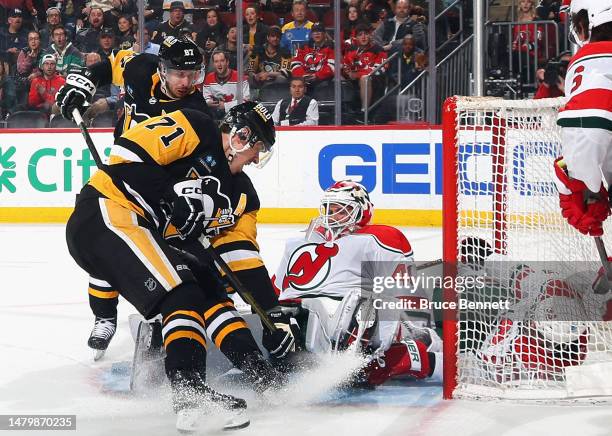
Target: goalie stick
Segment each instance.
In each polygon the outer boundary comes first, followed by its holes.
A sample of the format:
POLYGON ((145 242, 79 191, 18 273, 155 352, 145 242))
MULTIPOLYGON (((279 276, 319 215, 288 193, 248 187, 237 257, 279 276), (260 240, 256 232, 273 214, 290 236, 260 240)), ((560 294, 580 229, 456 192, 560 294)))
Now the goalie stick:
POLYGON ((607 282, 607 287, 610 291, 612 280, 612 267, 608 259, 608 255, 603 240, 601 236, 594 237, 598 253, 603 267, 606 274, 604 276, 607 282))
MULTIPOLYGON (((252 310, 259 316, 263 325, 271 332, 273 333, 278 329, 266 311, 260 306, 251 293, 240 281, 235 274, 221 257, 214 249, 206 237, 202 236, 200 241, 209 254, 223 272, 225 273, 230 284, 236 291, 244 301, 251 305, 252 310)), ((98 168, 102 170, 105 166, 102 161, 79 111, 76 107, 72 112, 73 119, 79 128, 90 152, 98 168)), ((182 250, 180 250, 185 256, 189 256, 190 260, 200 263, 196 257, 182 250)))

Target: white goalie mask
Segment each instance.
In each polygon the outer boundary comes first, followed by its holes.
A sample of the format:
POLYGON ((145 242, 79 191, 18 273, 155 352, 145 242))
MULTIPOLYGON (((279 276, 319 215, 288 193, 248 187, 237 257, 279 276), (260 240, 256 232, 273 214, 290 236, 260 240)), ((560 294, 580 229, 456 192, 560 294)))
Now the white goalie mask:
POLYGON ((326 230, 326 239, 332 240, 365 226, 371 221, 373 213, 373 205, 365 188, 359 183, 349 180, 343 180, 335 183, 329 188, 325 192, 321 201, 317 224, 326 230))
MULTIPOLYGON (((587 13, 589 24, 588 30, 590 35, 593 28, 597 27, 605 23, 612 21, 612 0, 572 0, 569 9, 569 25, 570 27, 569 38, 571 42, 581 47, 589 41, 581 41, 573 24, 573 16, 584 9, 587 13)), ((561 10, 567 12, 568 6, 564 5, 561 10)))

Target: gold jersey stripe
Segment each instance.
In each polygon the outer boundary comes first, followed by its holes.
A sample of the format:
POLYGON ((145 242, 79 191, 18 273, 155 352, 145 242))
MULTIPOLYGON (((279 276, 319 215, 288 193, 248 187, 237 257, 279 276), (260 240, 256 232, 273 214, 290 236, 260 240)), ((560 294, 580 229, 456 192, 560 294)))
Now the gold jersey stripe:
POLYGON ((89 287, 88 289, 88 293, 93 296, 98 298, 105 299, 110 299, 117 298, 119 295, 118 291, 100 291, 89 287))
POLYGON ((220 349, 222 343, 226 336, 236 330, 244 328, 245 329, 249 329, 245 321, 237 321, 228 325, 222 329, 216 337, 214 341, 215 345, 220 349))
POLYGON ((162 321, 164 325, 169 321, 169 319, 177 315, 185 315, 193 318, 197 320, 201 325, 205 325, 204 319, 203 319, 201 315, 194 311, 178 310, 173 312, 165 318, 162 321))
MULTIPOLYGON (((253 269, 263 266, 264 264, 262 260, 258 258, 250 258, 248 259, 239 260, 228 262, 226 263, 232 271, 239 271, 253 269)), ((220 270, 222 276, 226 276, 224 272, 220 270)))
MULTIPOLYGON (((123 133, 122 137, 132 143, 134 147, 140 148, 146 152, 157 164, 164 166, 191 155, 196 147, 200 144, 200 139, 191 124, 181 111, 176 111, 165 115, 154 117, 140 123, 123 133), (168 138, 172 138, 171 142, 168 138)), ((121 145, 128 148, 127 144, 123 141, 121 145)))
POLYGON ((92 186, 107 198, 112 200, 123 207, 132 211, 144 218, 147 218, 142 208, 129 200, 126 197, 117 187, 113 182, 110 176, 102 170, 98 170, 90 179, 89 184, 92 186))
POLYGON ((234 304, 231 302, 224 302, 215 305, 208 309, 204 314, 204 319, 208 320, 214 313, 221 309, 225 307, 230 307, 234 310, 234 304))
POLYGON ((172 265, 155 240, 149 230, 139 226, 135 215, 130 211, 113 201, 107 199, 103 199, 104 204, 109 223, 113 230, 126 242, 147 268, 162 285, 168 291, 172 290, 182 282, 172 265))
POLYGON ((199 342, 206 349, 206 342, 204 337, 197 333, 192 331, 176 331, 169 335, 164 341, 164 347, 166 347, 175 340, 182 339, 186 339, 195 340, 199 342))
POLYGON ((235 226, 212 239, 212 244, 215 248, 227 243, 239 241, 250 241, 259 251, 259 247, 256 240, 257 234, 256 223, 257 225, 257 211, 251 211, 239 217, 239 218, 235 226))

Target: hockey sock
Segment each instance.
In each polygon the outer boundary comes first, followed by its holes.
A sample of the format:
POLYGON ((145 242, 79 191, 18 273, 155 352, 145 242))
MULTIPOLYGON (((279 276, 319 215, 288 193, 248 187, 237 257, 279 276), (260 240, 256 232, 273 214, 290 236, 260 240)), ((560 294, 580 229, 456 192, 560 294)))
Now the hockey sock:
POLYGON ((90 308, 95 316, 101 318, 113 318, 117 316, 117 306, 119 293, 108 282, 90 277, 88 291, 90 308))
POLYGON ((162 315, 162 330, 163 342, 166 353, 166 359, 165 364, 166 372, 169 376, 177 370, 195 370, 205 378, 206 362, 206 346, 204 320, 201 315, 204 309, 204 298, 200 289, 193 283, 184 283, 172 290, 160 305, 160 311, 162 315))

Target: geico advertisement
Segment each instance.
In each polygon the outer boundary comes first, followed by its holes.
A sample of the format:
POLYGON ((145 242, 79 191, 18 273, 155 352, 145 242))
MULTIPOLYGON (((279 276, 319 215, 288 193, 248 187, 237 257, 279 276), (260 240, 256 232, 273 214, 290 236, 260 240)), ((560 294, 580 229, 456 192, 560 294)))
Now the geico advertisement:
MULTIPOLYGON (((278 132, 274 156, 263 169, 247 168, 260 195, 262 207, 287 208, 317 207, 322 191, 336 180, 348 177, 362 182, 370 192, 377 208, 398 209, 440 209, 442 182, 441 130, 333 130, 291 131, 283 130, 278 132)), ((0 207, 26 206, 31 207, 73 206, 75 195, 97 168, 80 133, 56 133, 49 130, 33 133, 0 133, 0 207)), ((92 132, 92 139, 100 153, 108 154, 112 141, 112 132, 92 132)))

